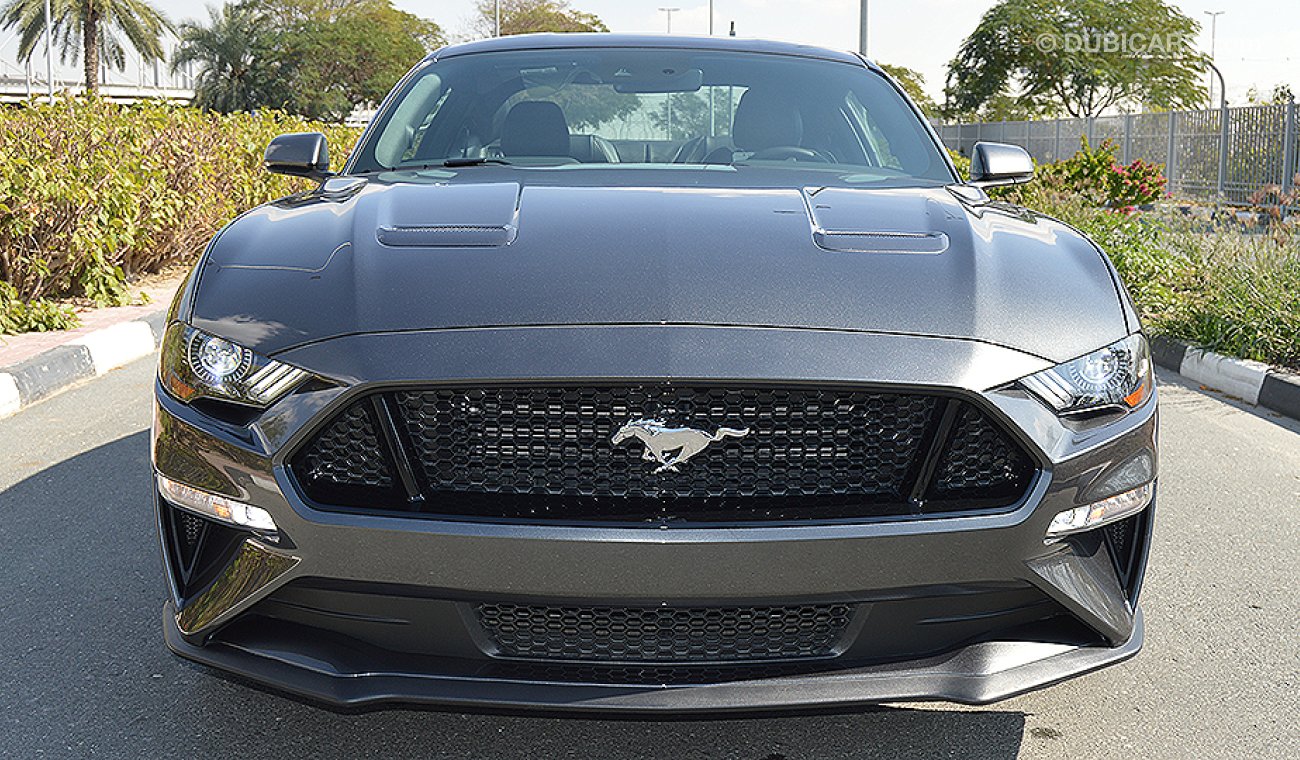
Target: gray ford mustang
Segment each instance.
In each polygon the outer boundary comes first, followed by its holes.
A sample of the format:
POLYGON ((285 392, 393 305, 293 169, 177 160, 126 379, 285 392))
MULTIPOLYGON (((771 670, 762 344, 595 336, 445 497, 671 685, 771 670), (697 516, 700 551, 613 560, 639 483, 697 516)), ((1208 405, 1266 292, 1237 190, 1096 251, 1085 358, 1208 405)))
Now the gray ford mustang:
POLYGON ((503 38, 440 49, 401 80, 336 175, 321 134, 282 135, 266 151, 268 170, 317 180, 311 190, 250 210, 216 235, 171 309, 158 378, 153 443, 157 512, 170 593, 163 612, 166 642, 178 655, 335 706, 403 702, 554 710, 719 711, 925 699, 986 703, 1130 658, 1143 641, 1138 596, 1148 552, 1155 487, 1157 407, 1149 350, 1132 305, 1103 251, 1064 223, 990 200, 982 188, 1029 181, 1033 165, 1018 147, 980 143, 965 183, 922 116, 881 69, 853 54, 736 39, 564 35, 503 38))

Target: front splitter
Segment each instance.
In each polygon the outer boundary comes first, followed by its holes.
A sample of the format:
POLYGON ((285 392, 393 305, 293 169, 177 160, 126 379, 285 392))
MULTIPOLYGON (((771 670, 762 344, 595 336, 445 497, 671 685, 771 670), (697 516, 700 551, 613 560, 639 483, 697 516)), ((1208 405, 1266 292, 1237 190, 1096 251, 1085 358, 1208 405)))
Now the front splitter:
POLYGON ((1139 652, 1143 639, 1143 617, 1138 609, 1131 638, 1116 648, 1016 641, 980 643, 928 658, 803 675, 691 685, 615 685, 450 676, 427 673, 370 671, 341 667, 317 655, 305 656, 284 647, 252 647, 217 641, 201 647, 184 641, 177 626, 174 604, 163 607, 166 645, 179 656, 237 675, 257 683, 338 708, 376 707, 391 703, 435 705, 452 708, 588 713, 663 714, 689 712, 718 713, 823 707, 827 708, 909 701, 948 701, 966 704, 987 704, 1126 660, 1139 652))

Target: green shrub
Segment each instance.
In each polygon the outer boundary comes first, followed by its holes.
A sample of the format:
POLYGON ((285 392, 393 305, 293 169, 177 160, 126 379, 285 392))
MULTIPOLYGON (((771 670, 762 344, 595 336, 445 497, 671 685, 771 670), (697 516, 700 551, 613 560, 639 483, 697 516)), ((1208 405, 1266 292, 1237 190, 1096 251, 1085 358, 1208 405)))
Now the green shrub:
POLYGON ((70 307, 43 299, 32 299, 25 302, 19 298, 15 289, 7 283, 0 281, 0 334, 6 334, 67 329, 77 326, 80 322, 70 307))
POLYGON ((949 149, 949 154, 957 170, 959 178, 968 182, 970 174, 970 159, 953 150, 949 149))
POLYGON ((103 100, 76 98, 45 104, 31 102, 0 110, 0 277, 29 308, 34 299, 79 296, 107 306, 127 302, 126 280, 137 274, 157 271, 171 263, 192 261, 212 234, 240 211, 309 186, 305 181, 270 175, 262 169, 262 154, 271 137, 283 132, 318 130, 328 134, 337 166, 356 142, 357 130, 310 123, 275 112, 223 116, 190 108, 162 104, 116 105, 103 100))

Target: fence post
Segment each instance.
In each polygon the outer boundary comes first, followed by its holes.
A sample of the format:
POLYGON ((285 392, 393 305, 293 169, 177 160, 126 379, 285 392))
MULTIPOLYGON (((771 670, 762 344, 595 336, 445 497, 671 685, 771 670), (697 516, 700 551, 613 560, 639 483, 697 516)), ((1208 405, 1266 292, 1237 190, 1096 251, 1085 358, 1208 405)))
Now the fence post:
POLYGON ((1296 105, 1294 99, 1290 99, 1286 105, 1284 136, 1283 162, 1282 166, 1283 174, 1281 186, 1284 194, 1289 192, 1294 187, 1294 177, 1300 170, 1296 163, 1296 105))
POLYGON ((1061 149, 1061 124, 1062 120, 1059 118, 1055 120, 1055 129, 1054 142, 1053 161, 1058 161, 1062 160, 1061 149))
POLYGON ((1092 148, 1094 127, 1094 117, 1088 115, 1085 122, 1085 135, 1086 141, 1090 149, 1092 148))
POLYGON ((1132 134, 1133 118, 1132 114, 1124 114, 1123 119, 1123 149, 1122 147, 1123 163, 1126 165, 1132 162, 1131 150, 1132 134))
POLYGON ((1172 193, 1176 188, 1180 189, 1176 174, 1177 138, 1177 112, 1171 110, 1168 114, 1168 142, 1166 168, 1166 175, 1168 192, 1172 193))
POLYGON ((1217 193, 1221 199, 1226 199, 1225 191, 1228 162, 1230 113, 1226 103, 1220 108, 1220 138, 1219 159, 1217 179, 1217 193))

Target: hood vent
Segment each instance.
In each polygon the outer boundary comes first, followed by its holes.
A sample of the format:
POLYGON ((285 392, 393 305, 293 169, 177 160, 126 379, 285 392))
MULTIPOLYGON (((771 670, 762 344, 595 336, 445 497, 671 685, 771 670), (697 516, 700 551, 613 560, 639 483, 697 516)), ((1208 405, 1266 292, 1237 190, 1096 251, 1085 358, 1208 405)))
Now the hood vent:
POLYGON ((813 235, 817 245, 827 250, 843 252, 876 253, 940 254, 947 250, 949 243, 948 235, 939 232, 923 233, 893 232, 824 231, 816 230, 813 235))
POLYGON ((891 189, 804 188, 803 195, 812 224, 814 242, 822 249, 839 252, 890 254, 941 254, 948 250, 950 237, 942 230, 944 225, 958 218, 928 196, 891 189))
POLYGON ((377 232, 377 239, 381 244, 392 247, 454 247, 498 247, 508 245, 514 241, 517 231, 515 225, 423 225, 419 226, 396 226, 380 227, 377 232))

